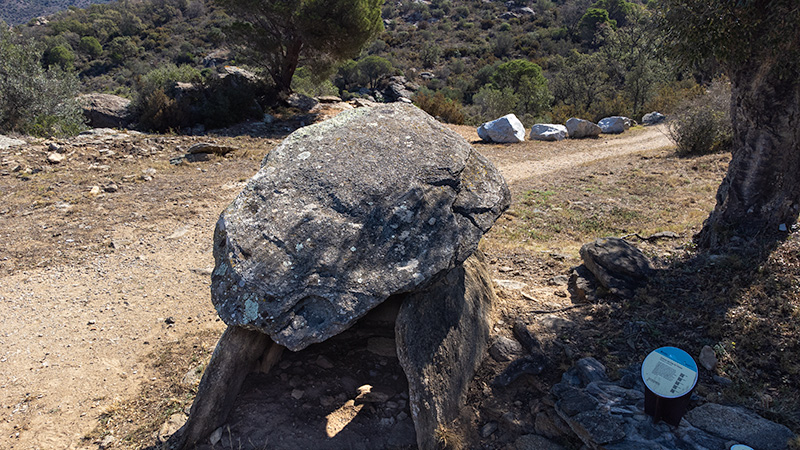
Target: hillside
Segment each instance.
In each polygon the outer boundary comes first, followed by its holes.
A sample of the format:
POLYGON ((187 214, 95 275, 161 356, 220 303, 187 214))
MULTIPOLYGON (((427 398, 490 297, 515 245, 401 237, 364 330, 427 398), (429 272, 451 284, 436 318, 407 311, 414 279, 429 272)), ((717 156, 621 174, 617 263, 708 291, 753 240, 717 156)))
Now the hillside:
POLYGON ((25 23, 35 18, 39 17, 48 16, 71 7, 83 8, 94 3, 105 3, 109 0, 0 0, 0 21, 3 21, 10 25, 16 25, 25 23))
MULTIPOLYGON (((298 92, 310 95, 335 94, 344 98, 363 97, 381 100, 392 75, 404 75, 416 102, 432 114, 452 123, 478 123, 514 111, 524 122, 545 121, 562 122, 573 115, 595 120, 611 115, 626 115, 637 119, 650 110, 669 111, 696 86, 692 78, 685 77, 658 53, 660 38, 653 23, 651 10, 639 1, 611 0, 534 0, 498 2, 475 0, 436 0, 429 3, 406 0, 388 0, 382 8, 385 31, 354 60, 343 62, 334 72, 321 78, 302 66, 292 82, 298 92), (520 69, 531 75, 531 84, 522 80, 520 69), (596 10, 604 12, 600 18, 592 16, 596 10)), ((192 69, 169 75, 165 82, 192 82, 210 79, 222 65, 247 65, 254 62, 241 58, 225 33, 234 20, 210 1, 146 0, 139 2, 116 2, 56 13, 48 24, 24 26, 18 30, 44 45, 44 63, 78 73, 82 91, 112 93, 136 99, 143 86, 138 82, 154 70, 169 71, 169 67, 184 66, 192 69)), ((261 106, 270 106, 268 97, 261 106)))

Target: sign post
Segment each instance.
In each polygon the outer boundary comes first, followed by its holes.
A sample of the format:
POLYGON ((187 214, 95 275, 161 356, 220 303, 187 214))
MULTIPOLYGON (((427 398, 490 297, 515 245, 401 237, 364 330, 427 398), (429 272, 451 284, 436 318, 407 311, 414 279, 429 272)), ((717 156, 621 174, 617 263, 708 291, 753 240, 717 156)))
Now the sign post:
POLYGON ((642 376, 645 386, 645 413, 653 417, 654 423, 662 420, 670 425, 678 426, 688 406, 692 392, 698 380, 698 368, 696 363, 690 355, 683 350, 673 347, 662 347, 650 353, 645 359, 642 365, 642 376))

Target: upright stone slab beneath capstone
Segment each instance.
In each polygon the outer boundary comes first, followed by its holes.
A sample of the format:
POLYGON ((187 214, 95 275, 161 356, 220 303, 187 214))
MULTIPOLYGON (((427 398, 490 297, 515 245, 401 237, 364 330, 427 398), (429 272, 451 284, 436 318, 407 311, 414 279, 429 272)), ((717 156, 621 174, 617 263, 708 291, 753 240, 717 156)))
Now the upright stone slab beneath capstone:
POLYGON ((496 300, 491 279, 482 254, 477 251, 460 266, 453 269, 442 279, 427 289, 405 297, 397 318, 395 328, 398 357, 408 379, 411 414, 415 424, 418 447, 423 450, 437 448, 437 436, 442 429, 450 428, 459 416, 466 390, 485 354, 491 322, 490 310, 496 300))
POLYGON ((220 217, 214 237, 215 269, 212 276, 212 299, 219 315, 228 325, 263 331, 278 343, 296 351, 340 333, 391 295, 416 291, 464 261, 477 247, 479 240, 510 203, 510 195, 501 174, 464 139, 412 105, 398 103, 347 111, 330 120, 295 131, 264 159, 261 169, 220 217))

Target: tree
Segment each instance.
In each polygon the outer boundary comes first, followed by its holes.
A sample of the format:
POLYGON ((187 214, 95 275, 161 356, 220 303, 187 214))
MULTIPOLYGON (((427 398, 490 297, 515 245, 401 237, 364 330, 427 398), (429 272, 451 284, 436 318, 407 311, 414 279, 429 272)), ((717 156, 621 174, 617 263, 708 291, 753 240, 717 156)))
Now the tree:
POLYGON ((606 26, 616 29, 617 23, 615 20, 610 19, 608 11, 601 8, 589 8, 579 22, 578 27, 581 39, 583 41, 587 43, 593 43, 595 35, 601 27, 606 26))
POLYGON ((558 57, 554 59, 554 66, 559 69, 555 74, 552 81, 553 91, 557 101, 570 107, 572 114, 580 115, 590 113, 598 103, 602 101, 604 92, 614 90, 610 87, 606 61, 601 53, 583 54, 573 50, 567 58, 558 57))
POLYGON ((274 83, 279 98, 286 98, 291 91, 291 80, 302 58, 304 63, 318 71, 328 70, 337 62, 357 56, 365 44, 383 30, 381 15, 382 0, 216 0, 236 21, 228 34, 238 42, 242 54, 252 63, 264 67, 274 83))
POLYGON ((662 85, 671 77, 672 66, 667 62, 660 50, 664 39, 655 27, 655 23, 645 11, 631 10, 628 15, 629 25, 607 34, 603 45, 598 51, 604 59, 604 65, 614 90, 623 94, 626 101, 630 103, 631 109, 628 113, 637 118, 648 111, 643 111, 645 104, 654 96, 657 86, 662 85))
POLYGON ((390 61, 375 55, 368 55, 357 62, 357 69, 362 76, 362 77, 367 79, 369 84, 369 88, 373 89, 377 88, 377 84, 380 78, 393 72, 393 67, 390 61))
POLYGON ((800 209, 800 86, 796 75, 800 69, 800 4, 795 0, 707 0, 700 2, 692 0, 660 0, 659 7, 664 19, 664 30, 671 53, 688 64, 697 64, 709 58, 717 59, 726 70, 731 81, 731 114, 733 126, 732 158, 726 175, 717 192, 716 205, 695 239, 700 247, 712 248, 724 246, 737 237, 751 241, 758 237, 770 237, 796 223, 800 209))
POLYGON ((44 69, 41 64, 43 52, 32 43, 21 40, 8 29, 4 22, 0 21, 0 89, 0 132, 18 132, 43 136, 76 134, 83 128, 83 120, 81 111, 74 99, 78 92, 78 80, 73 74, 65 72, 55 65, 52 69, 44 69))
POLYGON ((522 116, 526 115, 537 116, 548 109, 552 98, 549 91, 547 81, 544 77, 540 66, 525 60, 517 59, 500 64, 491 77, 492 85, 500 90, 509 88, 518 96, 519 100, 514 111, 522 116))

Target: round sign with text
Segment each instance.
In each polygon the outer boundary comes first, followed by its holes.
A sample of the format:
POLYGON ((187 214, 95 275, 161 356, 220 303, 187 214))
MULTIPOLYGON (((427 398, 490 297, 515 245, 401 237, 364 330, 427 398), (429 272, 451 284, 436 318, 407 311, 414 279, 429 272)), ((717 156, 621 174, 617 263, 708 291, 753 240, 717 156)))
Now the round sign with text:
POLYGON ((683 350, 673 347, 662 347, 650 353, 645 359, 642 365, 642 378, 647 387, 658 396, 666 398, 677 398, 686 395, 695 387, 698 377, 698 369, 697 365, 691 356, 683 350))

